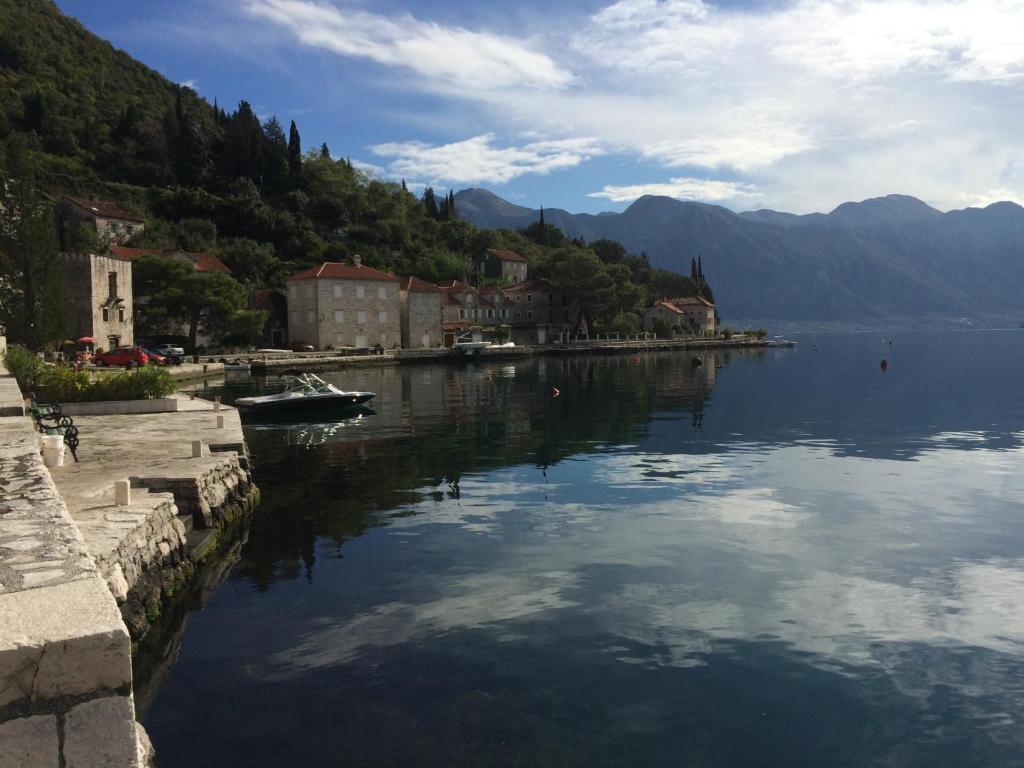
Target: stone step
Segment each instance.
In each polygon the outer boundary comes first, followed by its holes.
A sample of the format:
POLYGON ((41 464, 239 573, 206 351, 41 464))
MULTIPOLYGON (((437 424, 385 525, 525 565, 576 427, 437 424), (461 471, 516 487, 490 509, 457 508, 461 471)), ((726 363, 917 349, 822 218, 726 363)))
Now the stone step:
POLYGON ((217 544, 218 538, 219 530, 215 528, 203 529, 193 530, 188 533, 186 537, 186 551, 190 559, 194 562, 201 560, 213 550, 217 544))
POLYGON ((189 514, 179 514, 176 516, 183 526, 186 535, 192 532, 195 526, 194 522, 194 518, 192 514, 188 513, 189 514))

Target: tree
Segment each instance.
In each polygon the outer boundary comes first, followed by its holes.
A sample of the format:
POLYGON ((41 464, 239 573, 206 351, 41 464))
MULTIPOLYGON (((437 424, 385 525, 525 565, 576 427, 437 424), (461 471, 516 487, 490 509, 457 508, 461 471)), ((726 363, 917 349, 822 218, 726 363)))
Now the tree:
POLYGON ((427 187, 424 193, 423 202, 424 209, 430 218, 436 220, 439 218, 439 210, 434 191, 431 187, 427 187))
POLYGON ((270 315, 267 310, 237 310, 230 317, 228 324, 231 334, 246 338, 250 347, 255 347, 257 337, 261 335, 270 315))
POLYGON ((672 325, 668 319, 660 317, 655 317, 652 322, 652 329, 658 338, 670 338, 672 334, 672 325))
POLYGON ((236 310, 241 308, 245 299, 245 289, 226 274, 218 272, 197 272, 193 265, 160 256, 144 256, 133 263, 133 290, 136 301, 139 330, 145 333, 156 333, 178 327, 186 327, 190 348, 194 350, 200 326, 209 331, 219 330, 236 310))
POLYGON ((219 256, 231 270, 237 280, 250 287, 283 287, 284 279, 295 265, 289 262, 283 262, 278 258, 272 245, 268 243, 261 243, 245 238, 234 238, 223 241, 218 251, 219 256))
POLYGON ((301 171, 302 165, 301 138, 295 122, 293 119, 290 124, 289 135, 287 150, 287 156, 290 174, 294 177, 297 177, 301 171))
POLYGON ((320 157, 324 159, 330 159, 331 157, 329 149, 327 143, 322 143, 320 150, 320 157))
POLYGON ((36 165, 24 142, 17 135, 9 140, 3 170, 0 174, 0 321, 11 341, 21 343, 32 349, 39 349, 47 343, 58 344, 71 330, 68 292, 59 260, 59 246, 53 209, 39 185, 36 165))

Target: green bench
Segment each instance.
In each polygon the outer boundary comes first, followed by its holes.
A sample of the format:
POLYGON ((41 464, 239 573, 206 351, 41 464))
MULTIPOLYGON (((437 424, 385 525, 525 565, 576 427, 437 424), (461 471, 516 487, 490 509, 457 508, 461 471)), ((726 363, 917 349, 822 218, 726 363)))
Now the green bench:
POLYGON ((72 417, 63 414, 61 404, 57 402, 40 402, 34 393, 30 393, 30 413, 37 428, 44 435, 61 435, 65 444, 70 451, 76 463, 78 462, 77 451, 79 444, 79 430, 75 425, 72 417))

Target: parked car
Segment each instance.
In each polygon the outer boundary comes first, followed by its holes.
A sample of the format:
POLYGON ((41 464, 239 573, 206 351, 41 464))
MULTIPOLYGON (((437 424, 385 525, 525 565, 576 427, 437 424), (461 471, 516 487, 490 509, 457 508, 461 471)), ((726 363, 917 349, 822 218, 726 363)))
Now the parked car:
POLYGON ((183 347, 168 344, 161 344, 153 346, 153 349, 159 354, 171 358, 181 358, 185 355, 183 347))
POLYGON ((316 350, 312 345, 300 342, 295 342, 290 345, 290 350, 296 352, 312 352, 316 350))
POLYGON ((145 351, 139 347, 119 347, 113 350, 95 355, 93 361, 95 365, 100 367, 109 366, 118 366, 133 367, 144 366, 149 363, 149 358, 145 351))
POLYGON ((166 356, 153 349, 144 346, 143 350, 149 359, 147 364, 161 366, 168 366, 172 361, 166 356))

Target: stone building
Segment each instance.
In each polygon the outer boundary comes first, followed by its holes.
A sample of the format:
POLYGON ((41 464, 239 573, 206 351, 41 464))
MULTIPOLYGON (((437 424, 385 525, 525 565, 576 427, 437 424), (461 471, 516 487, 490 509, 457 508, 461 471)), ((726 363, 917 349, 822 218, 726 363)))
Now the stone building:
POLYGON ((507 250, 490 249, 477 259, 477 269, 480 276, 501 279, 513 283, 521 283, 527 281, 527 260, 517 253, 507 250))
POLYGON ((645 330, 653 330, 654 321, 659 318, 664 319, 674 328, 700 335, 713 335, 715 331, 715 306, 701 296, 689 297, 667 298, 656 301, 654 305, 645 311, 643 322, 645 330))
POLYGON ((401 342, 402 348, 432 348, 440 346, 443 340, 442 323, 442 291, 436 286, 415 277, 410 276, 402 279, 399 292, 400 300, 401 342))
POLYGON ((144 219, 113 204, 99 200, 68 196, 62 199, 60 207, 61 235, 62 249, 71 249, 75 247, 76 234, 75 230, 83 224, 94 230, 101 245, 121 245, 132 237, 144 231, 145 227, 144 219))
POLYGON ((508 314, 512 328, 512 340, 518 344, 550 344, 564 334, 583 332, 580 327, 580 315, 578 303, 570 291, 560 288, 546 280, 538 279, 510 286, 503 289, 508 302, 508 314))
POLYGON ((100 255, 87 253, 62 253, 61 261, 69 293, 75 338, 94 337, 97 346, 107 350, 120 346, 132 344, 134 340, 133 323, 132 261, 108 252, 100 255))
POLYGON ((390 274, 362 265, 360 257, 355 256, 352 264, 326 262, 293 275, 287 280, 288 312, 288 335, 291 342, 310 344, 319 349, 346 347, 363 348, 375 347, 394 348, 401 345, 399 279, 390 274))

